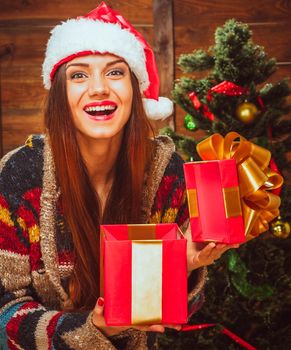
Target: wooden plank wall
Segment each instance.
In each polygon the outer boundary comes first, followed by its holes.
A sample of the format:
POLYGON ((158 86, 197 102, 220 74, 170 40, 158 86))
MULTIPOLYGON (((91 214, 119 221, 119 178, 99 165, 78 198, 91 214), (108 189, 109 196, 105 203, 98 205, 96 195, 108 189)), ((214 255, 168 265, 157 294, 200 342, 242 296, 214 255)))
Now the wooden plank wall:
MULTIPOLYGON (((111 6, 119 11, 143 33, 149 43, 153 45, 156 38, 156 48, 158 63, 161 68, 162 86, 162 95, 168 95, 172 85, 172 79, 167 77, 172 64, 169 52, 165 58, 163 47, 165 40, 171 40, 171 28, 164 28, 164 33, 170 33, 166 39, 161 32, 165 23, 171 23, 171 11, 173 12, 174 34, 174 44, 168 41, 167 48, 174 46, 174 61, 176 62, 181 53, 187 53, 197 48, 207 49, 213 42, 213 35, 216 27, 222 25, 228 18, 235 18, 249 24, 254 34, 254 42, 264 46, 268 55, 277 57, 279 70, 272 78, 272 82, 286 76, 291 76, 291 48, 290 43, 291 35, 291 2, 279 0, 254 0, 250 1, 242 0, 133 0, 112 0, 106 2, 111 6), (163 10, 158 10, 153 17, 153 8, 163 10), (170 62, 167 69, 167 58, 170 62)), ((94 0, 79 1, 75 0, 54 0, 46 1, 32 0, 28 1, 18 0, 1 0, 0 5, 0 124, 2 154, 23 143, 28 134, 42 132, 42 108, 46 94, 42 86, 41 73, 41 65, 43 60, 44 48, 48 38, 48 31, 61 20, 87 13, 97 5, 98 1, 94 0)), ((177 132, 187 133, 183 125, 185 112, 177 106, 175 119, 177 132)), ((175 65, 175 78, 181 76, 180 70, 175 65)), ((165 122, 155 125, 159 127, 165 125, 165 122)), ((171 124, 171 120, 165 121, 171 124)))
MULTIPOLYGON (((257 44, 265 47, 265 50, 269 57, 276 57, 278 62, 278 71, 270 78, 269 82, 274 82, 279 80, 284 77, 291 77, 291 1, 272 0, 180 0, 174 2, 174 17, 175 63, 181 53, 189 53, 198 48, 205 49, 214 44, 214 34, 216 27, 224 24, 227 19, 234 18, 248 24, 253 32, 253 41, 257 44)), ((184 119, 186 112, 177 106, 175 119, 177 131, 193 137, 193 132, 186 131, 183 125, 184 119)), ((175 75, 177 79, 183 74, 176 65, 175 75)), ((289 100, 291 104, 291 98, 289 100)))
MULTIPOLYGON (((0 89, 1 107, 0 111, 2 132, 1 145, 3 155, 8 151, 23 143, 29 133, 40 133, 43 129, 43 122, 42 107, 47 93, 43 88, 41 76, 41 66, 43 61, 44 49, 49 36, 49 30, 62 20, 86 14, 97 6, 98 1, 94 0, 81 1, 77 0, 54 0, 46 1, 32 0, 28 1, 18 0, 0 0, 0 89)), ((119 11, 142 32, 149 43, 153 44, 153 27, 152 0, 137 0, 133 1, 113 0, 106 3, 119 11)))

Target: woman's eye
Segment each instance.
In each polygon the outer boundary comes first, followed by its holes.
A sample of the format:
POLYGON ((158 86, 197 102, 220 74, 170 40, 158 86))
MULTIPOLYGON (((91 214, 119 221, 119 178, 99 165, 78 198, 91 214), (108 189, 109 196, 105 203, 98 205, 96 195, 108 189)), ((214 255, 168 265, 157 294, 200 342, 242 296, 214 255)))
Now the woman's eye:
POLYGON ((107 74, 107 75, 112 76, 120 76, 124 75, 124 74, 123 70, 117 69, 116 69, 109 71, 107 74))
POLYGON ((86 74, 81 72, 77 72, 72 74, 71 75, 71 79, 82 79, 86 78, 86 74))

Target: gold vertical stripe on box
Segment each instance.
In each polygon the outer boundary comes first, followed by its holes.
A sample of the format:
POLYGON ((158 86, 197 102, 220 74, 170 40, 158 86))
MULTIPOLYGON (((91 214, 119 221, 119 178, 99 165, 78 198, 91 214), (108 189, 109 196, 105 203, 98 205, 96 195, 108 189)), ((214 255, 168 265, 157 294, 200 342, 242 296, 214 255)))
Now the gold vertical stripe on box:
POLYGON ((197 217, 199 216, 198 206, 197 197, 197 190, 195 189, 188 189, 187 192, 188 203, 189 211, 190 218, 197 217))
POLYGON ((138 225, 140 224, 130 225, 129 223, 128 228, 128 239, 131 240, 148 240, 155 239, 156 237, 156 225, 154 224, 145 224, 147 225, 142 224, 138 225))
POLYGON ((132 244, 132 318, 132 324, 156 324, 161 322, 162 318, 162 240, 154 240, 152 241, 133 241, 132 244))
POLYGON ((242 212, 240 199, 239 188, 237 187, 230 187, 228 188, 223 188, 224 205, 227 218, 232 217, 238 216, 242 215, 242 212))

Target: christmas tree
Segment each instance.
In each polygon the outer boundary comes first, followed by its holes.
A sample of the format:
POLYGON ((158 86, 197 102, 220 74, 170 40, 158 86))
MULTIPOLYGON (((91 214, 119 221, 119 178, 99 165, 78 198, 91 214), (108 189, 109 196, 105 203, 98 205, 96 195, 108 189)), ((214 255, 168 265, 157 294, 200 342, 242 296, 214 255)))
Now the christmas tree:
MULTIPOLYGON (((202 309, 192 316, 190 323, 194 325, 211 324, 216 326, 185 332, 170 331, 159 339, 159 349, 241 349, 249 344, 258 349, 291 349, 291 274, 291 240, 290 236, 291 208, 291 188, 287 180, 290 175, 291 164, 286 155, 291 149, 291 122, 286 115, 290 109, 287 103, 287 98, 290 93, 287 78, 272 84, 266 81, 276 70, 276 60, 267 56, 263 48, 252 41, 252 33, 247 25, 231 19, 215 31, 215 43, 208 51, 196 50, 192 53, 181 55, 178 63, 186 75, 176 82, 173 93, 174 100, 187 112, 184 123, 186 129, 193 131, 203 130, 205 137, 218 133, 224 136, 231 131, 235 131, 250 141, 271 151, 272 157, 269 167, 284 176, 285 182, 282 188, 275 190, 281 197, 282 203, 280 208, 281 216, 270 223, 270 230, 244 244, 238 249, 227 252, 219 261, 209 267, 209 279, 205 288, 206 301, 202 309), (196 79, 194 73, 206 71, 204 79, 196 79), (231 337, 227 330, 233 332, 236 336, 231 337)), ((161 132, 173 138, 178 149, 186 160, 200 160, 195 147, 201 140, 196 137, 187 137, 177 134, 168 128, 161 132)))

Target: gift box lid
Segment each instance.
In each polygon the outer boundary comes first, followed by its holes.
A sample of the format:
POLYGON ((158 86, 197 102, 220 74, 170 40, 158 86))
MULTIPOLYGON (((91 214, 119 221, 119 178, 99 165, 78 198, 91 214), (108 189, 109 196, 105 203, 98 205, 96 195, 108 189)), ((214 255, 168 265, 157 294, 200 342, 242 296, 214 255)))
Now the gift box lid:
POLYGON ((164 224, 125 224, 105 225, 101 225, 100 228, 101 237, 107 240, 167 240, 186 239, 176 223, 166 223, 164 224))

